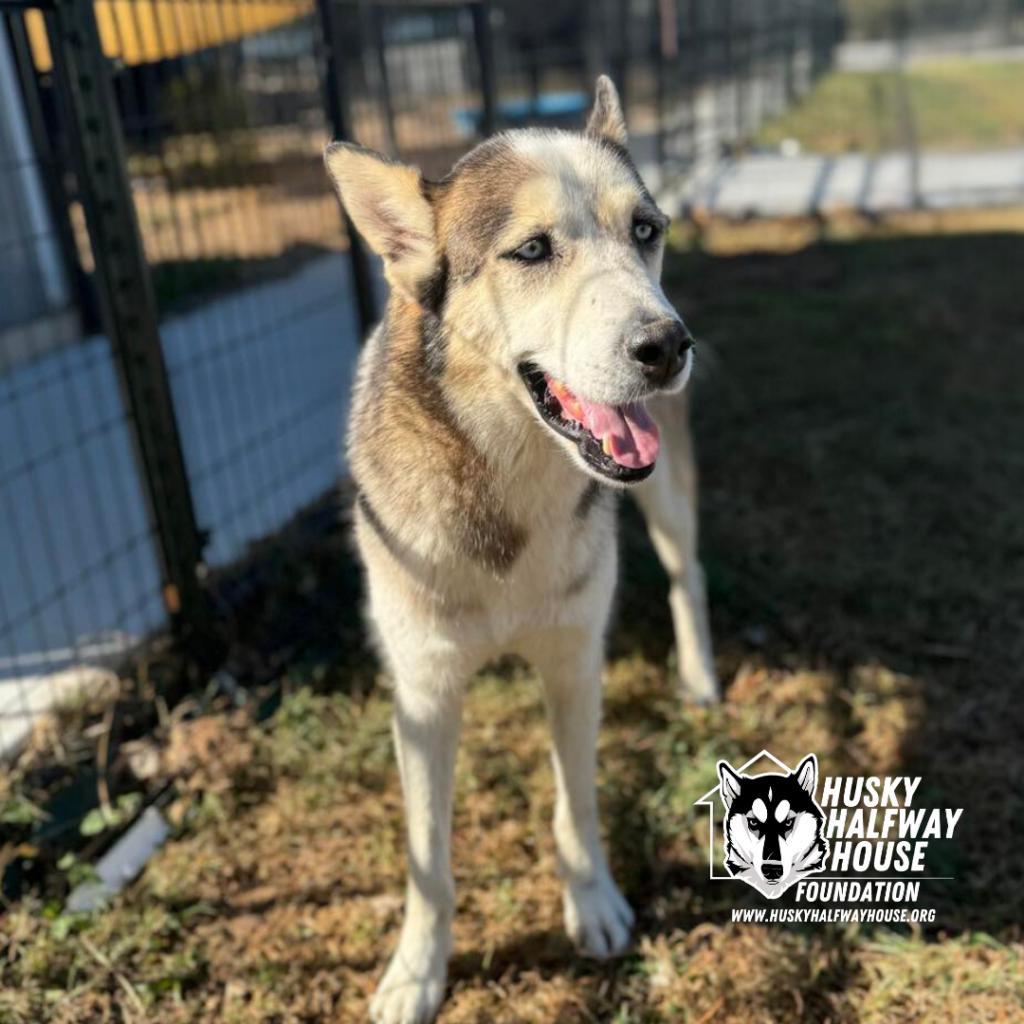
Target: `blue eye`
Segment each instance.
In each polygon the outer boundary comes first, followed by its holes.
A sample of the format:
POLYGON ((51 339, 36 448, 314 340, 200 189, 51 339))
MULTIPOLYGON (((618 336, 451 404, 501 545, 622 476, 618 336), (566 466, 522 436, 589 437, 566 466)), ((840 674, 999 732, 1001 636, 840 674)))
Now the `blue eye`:
POLYGON ((552 254, 551 242, 547 235, 540 235, 530 239, 513 251, 510 255, 515 258, 527 262, 537 262, 549 258, 552 254))
POLYGON ((657 237, 657 229, 654 224, 647 221, 636 221, 633 226, 633 235, 636 241, 642 244, 646 244, 651 242, 657 237))

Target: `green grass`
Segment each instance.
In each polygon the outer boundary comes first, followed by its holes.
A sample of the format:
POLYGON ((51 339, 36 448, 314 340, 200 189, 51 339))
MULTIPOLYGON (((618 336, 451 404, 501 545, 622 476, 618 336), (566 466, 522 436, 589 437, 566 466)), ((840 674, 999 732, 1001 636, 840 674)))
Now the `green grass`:
MULTIPOLYGON (((908 74, 909 97, 920 147, 927 149, 950 150, 1024 145, 1024 62, 989 62, 953 59, 913 66, 908 74)), ((772 146, 787 138, 796 138, 806 150, 831 154, 854 150, 877 152, 904 146, 899 79, 892 73, 837 72, 824 76, 811 92, 783 116, 766 124, 756 141, 772 146)))
MULTIPOLYGON (((1024 814, 1021 682, 1024 659, 1024 521, 1021 517, 1024 353, 1017 270, 1024 259, 1024 235, 961 235, 823 243, 789 255, 678 253, 667 261, 667 285, 701 342, 693 411, 702 471, 703 551, 726 701, 714 709, 683 711, 672 693, 665 585, 632 506, 625 505, 619 624, 612 635, 600 752, 602 805, 613 865, 639 915, 635 950, 604 966, 575 958, 563 934, 550 825, 553 783, 537 682, 524 670, 506 666, 479 679, 467 700, 453 843, 459 901, 450 989, 441 1024, 603 1021, 836 1024, 1020 1020, 1024 1009, 1020 923, 1024 908, 1017 839, 1024 814), (922 774, 932 803, 966 808, 956 849, 938 851, 957 882, 927 888, 921 903, 937 907, 938 922, 925 930, 731 925, 730 908, 756 899, 708 880, 702 821, 691 802, 714 783, 715 760, 753 754, 764 746, 786 759, 817 751, 825 774, 922 774)), ((403 881, 401 800, 389 737, 389 700, 347 650, 327 649, 291 671, 280 710, 261 727, 234 713, 180 722, 173 734, 183 798, 170 809, 177 833, 111 909, 85 918, 63 915, 58 900, 31 897, 7 912, 0 933, 0 1022, 77 1024, 112 1019, 169 1022, 359 1021, 398 932, 403 881)))

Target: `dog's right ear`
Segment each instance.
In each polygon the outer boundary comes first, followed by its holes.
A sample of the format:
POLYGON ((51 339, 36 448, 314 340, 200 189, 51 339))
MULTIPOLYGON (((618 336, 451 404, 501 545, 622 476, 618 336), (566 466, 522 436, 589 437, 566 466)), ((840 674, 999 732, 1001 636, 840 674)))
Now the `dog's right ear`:
POLYGON ((720 760, 717 765, 718 776, 720 783, 720 792, 723 804, 728 812, 739 793, 741 786, 741 778, 726 761, 720 760))
POLYGON ((627 142, 627 134, 624 115, 617 89, 611 79, 605 75, 600 75, 596 81, 594 103, 586 125, 586 134, 598 138, 604 138, 620 146, 625 146, 627 142))
POLYGON ((432 274, 436 261, 435 225, 433 209, 425 194, 422 177, 417 169, 390 160, 379 154, 350 143, 336 142, 327 147, 324 155, 325 163, 349 217, 374 251, 385 259, 385 276, 393 286, 403 287, 415 295, 417 285, 432 274))

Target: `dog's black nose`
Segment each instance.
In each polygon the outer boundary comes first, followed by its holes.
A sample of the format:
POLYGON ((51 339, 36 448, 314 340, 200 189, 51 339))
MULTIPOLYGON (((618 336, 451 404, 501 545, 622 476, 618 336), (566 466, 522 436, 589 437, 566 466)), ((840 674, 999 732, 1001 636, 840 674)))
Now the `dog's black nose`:
POLYGON ((763 876, 767 881, 777 881, 782 877, 783 871, 783 865, 774 863, 763 863, 761 869, 763 876))
POLYGON ((655 386, 661 386, 672 380, 683 369, 687 353, 694 345, 693 338, 682 323, 672 318, 665 318, 645 325, 633 334, 628 343, 628 349, 632 357, 639 363, 646 378, 655 386))

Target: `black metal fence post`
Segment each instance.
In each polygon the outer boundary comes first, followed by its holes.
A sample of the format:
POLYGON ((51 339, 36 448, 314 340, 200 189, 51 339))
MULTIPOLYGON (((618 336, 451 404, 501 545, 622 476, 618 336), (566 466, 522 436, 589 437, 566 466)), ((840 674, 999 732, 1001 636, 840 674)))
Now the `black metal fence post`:
POLYGON ((364 2, 360 4, 366 35, 372 46, 374 58, 375 83, 384 118, 384 124, 390 157, 399 156, 399 148, 389 69, 387 61, 387 40, 385 30, 385 22, 386 12, 376 5, 364 2))
POLYGON ((798 49, 797 43, 800 24, 799 13, 793 0, 788 0, 785 13, 785 26, 782 46, 784 66, 783 65, 784 102, 789 106, 796 98, 796 61, 798 49))
POLYGON ((630 42, 630 30, 631 24, 629 0, 616 0, 612 25, 612 30, 615 36, 614 43, 609 48, 611 52, 610 67, 612 77, 616 85, 624 115, 628 125, 629 119, 629 96, 631 84, 629 80, 630 42))
POLYGON ((481 133, 485 138, 496 131, 497 117, 495 54, 490 19, 491 15, 490 4, 486 2, 470 4, 475 46, 479 67, 482 106, 481 133))
POLYGON ((911 10, 906 0, 900 0, 892 11, 893 25, 892 35, 895 45, 895 59, 897 110, 900 137, 908 159, 912 203, 915 208, 921 208, 923 204, 921 191, 920 154, 915 113, 911 96, 907 71, 909 46, 911 30, 911 10))
POLYGON ((731 148, 736 139, 730 137, 730 128, 734 129, 738 137, 739 129, 736 120, 738 109, 736 99, 739 89, 739 77, 736 71, 733 5, 733 0, 720 0, 722 12, 722 64, 719 70, 719 80, 716 84, 716 99, 719 139, 725 139, 731 148), (731 110, 723 117, 721 113, 722 103, 732 98, 731 110), (733 96, 728 95, 729 91, 735 92, 733 96))
POLYGON ((198 530, 158 328, 157 309, 127 172, 124 144, 110 80, 108 62, 102 51, 93 4, 79 0, 56 0, 45 14, 57 85, 68 115, 68 126, 95 266, 101 312, 131 422, 134 447, 140 464, 147 507, 156 540, 162 578, 163 602, 177 632, 193 655, 206 664, 217 658, 210 599, 203 583, 203 537, 198 530))
POLYGON ((5 19, 24 104, 24 109, 33 147, 42 172, 41 176, 57 241, 69 282, 74 293, 83 327, 91 332, 99 329, 100 317, 95 294, 77 256, 69 210, 57 170, 57 159, 52 140, 48 136, 35 73, 32 63, 30 43, 23 18, 5 19))
POLYGON ((595 1, 584 6, 582 18, 582 40, 584 71, 585 80, 584 85, 587 91, 592 90, 597 76, 606 71, 605 62, 604 29, 604 4, 595 1))
MULTIPOLYGON (((343 53, 335 0, 317 0, 320 18, 325 67, 324 72, 324 84, 327 115, 334 139, 341 141, 352 140, 348 99, 342 63, 343 53)), ((353 224, 342 206, 342 216, 349 244, 349 254, 360 326, 364 336, 375 325, 378 318, 374 289, 374 276, 367 251, 353 224)))

